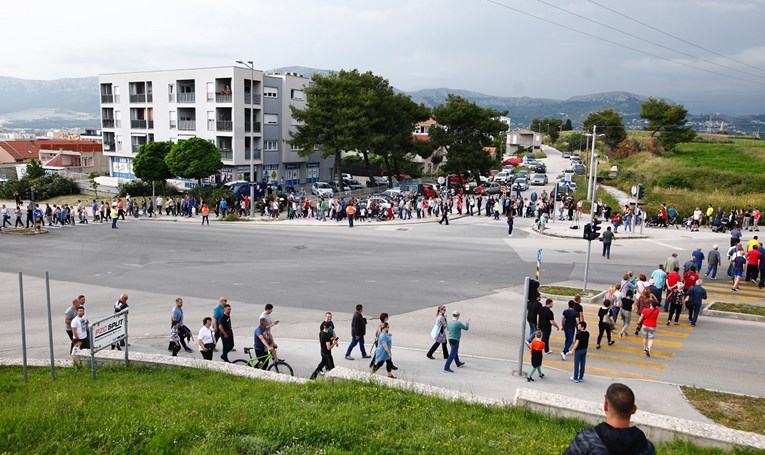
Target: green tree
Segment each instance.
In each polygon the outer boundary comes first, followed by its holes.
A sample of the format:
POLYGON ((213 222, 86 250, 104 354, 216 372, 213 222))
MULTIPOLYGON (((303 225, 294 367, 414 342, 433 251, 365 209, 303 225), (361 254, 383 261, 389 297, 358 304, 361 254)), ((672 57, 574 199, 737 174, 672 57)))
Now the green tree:
POLYGON ((200 187, 201 185, 201 179, 212 175, 218 172, 223 166, 220 156, 220 152, 213 144, 206 140, 195 137, 189 139, 183 140, 173 145, 170 151, 165 158, 165 161, 172 174, 179 177, 197 180, 200 187))
POLYGON ((87 175, 90 186, 94 193, 94 197, 97 198, 98 196, 97 189, 98 191, 98 184, 96 180, 96 178, 100 176, 101 175, 97 172, 91 172, 87 175))
POLYGON ((530 130, 546 134, 549 136, 552 143, 556 142, 560 134, 562 123, 561 119, 553 118, 546 118, 542 119, 534 118, 531 123, 530 130))
POLYGON ((136 177, 146 182, 159 182, 164 186, 165 180, 174 177, 166 161, 166 157, 170 152, 174 144, 170 141, 159 141, 145 144, 140 147, 137 154, 133 160, 133 169, 136 177))
POLYGON ((499 117, 508 113, 480 107, 476 104, 454 94, 449 94, 445 104, 433 108, 433 116, 439 124, 430 128, 429 133, 431 144, 435 149, 441 146, 447 147, 447 162, 444 169, 448 172, 461 173, 470 170, 477 180, 480 175, 485 175, 496 164, 496 160, 482 148, 491 144, 492 139, 508 129, 508 125, 500 121, 499 117))
POLYGON ((687 120, 687 111, 683 105, 673 105, 666 101, 661 99, 650 98, 641 105, 641 118, 648 120, 649 124, 645 129, 651 132, 651 139, 658 133, 660 143, 665 150, 672 150, 676 144, 692 140, 696 134, 691 128, 686 126, 687 120))
POLYGON ((41 177, 46 175, 43 168, 36 160, 32 159, 26 167, 26 172, 25 177, 31 180, 41 177))
POLYGON ((565 123, 563 124, 562 131, 569 131, 573 130, 571 119, 567 119, 565 123))
POLYGON ((597 125, 596 135, 605 134, 605 137, 602 138, 609 150, 615 150, 620 142, 626 138, 626 131, 624 127, 622 117, 612 109, 608 109, 599 112, 591 113, 584 122, 584 131, 591 134, 593 125, 597 125))

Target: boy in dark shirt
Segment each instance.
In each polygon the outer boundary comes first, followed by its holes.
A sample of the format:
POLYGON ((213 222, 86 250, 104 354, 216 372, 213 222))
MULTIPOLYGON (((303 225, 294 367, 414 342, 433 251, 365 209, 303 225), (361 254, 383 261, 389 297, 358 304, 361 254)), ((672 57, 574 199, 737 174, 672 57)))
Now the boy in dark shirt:
POLYGON ((577 324, 579 317, 579 313, 574 308, 576 304, 572 299, 568 303, 568 309, 564 310, 561 323, 565 336, 564 350, 561 353, 562 360, 566 361, 566 353, 572 345, 577 324))
MULTIPOLYGON (((578 326, 579 331, 576 334, 573 346, 572 348, 574 353, 574 370, 573 375, 570 379, 575 383, 579 383, 583 382, 583 377, 585 370, 586 358, 589 340, 589 333, 586 329, 587 325, 585 321, 579 321, 578 326)), ((571 355, 571 350, 566 353, 571 355)))
POLYGON ((553 305, 553 299, 546 299, 545 306, 539 309, 538 318, 538 322, 537 324, 538 328, 542 333, 542 340, 545 344, 545 348, 544 350, 545 354, 552 353, 552 352, 549 348, 549 340, 553 325, 558 331, 560 328, 555 321, 552 309, 553 305))

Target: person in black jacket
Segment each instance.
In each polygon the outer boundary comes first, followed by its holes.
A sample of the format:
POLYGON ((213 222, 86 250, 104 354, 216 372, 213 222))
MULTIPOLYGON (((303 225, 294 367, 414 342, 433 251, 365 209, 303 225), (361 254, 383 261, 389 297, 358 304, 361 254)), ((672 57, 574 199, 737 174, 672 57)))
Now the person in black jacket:
POLYGON ((526 340, 526 345, 529 346, 531 342, 534 338, 537 328, 538 316, 539 310, 543 307, 540 300, 542 295, 538 294, 534 297, 529 299, 527 303, 527 321, 529 325, 529 336, 526 340))
POLYGON ((351 324, 351 341, 346 352, 345 357, 348 360, 354 360, 350 354, 354 347, 358 344, 361 352, 364 359, 371 358, 371 356, 366 353, 364 342, 364 338, 366 331, 367 320, 363 315, 363 306, 359 303, 356 307, 356 311, 353 316, 351 324))
POLYGON ((609 454, 632 455, 654 455, 656 451, 653 445, 639 428, 630 425, 631 415, 637 411, 634 393, 628 386, 620 383, 612 383, 607 390, 603 406, 606 417, 606 422, 600 423, 594 428, 579 431, 563 455, 605 455, 609 454))

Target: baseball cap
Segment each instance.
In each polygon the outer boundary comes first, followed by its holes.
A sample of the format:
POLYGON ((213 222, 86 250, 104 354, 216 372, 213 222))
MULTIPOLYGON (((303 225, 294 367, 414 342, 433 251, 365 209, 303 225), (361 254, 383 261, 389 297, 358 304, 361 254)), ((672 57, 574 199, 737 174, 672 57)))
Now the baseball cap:
POLYGON ((459 316, 460 314, 461 313, 457 310, 456 310, 452 312, 452 315, 455 316, 459 316))

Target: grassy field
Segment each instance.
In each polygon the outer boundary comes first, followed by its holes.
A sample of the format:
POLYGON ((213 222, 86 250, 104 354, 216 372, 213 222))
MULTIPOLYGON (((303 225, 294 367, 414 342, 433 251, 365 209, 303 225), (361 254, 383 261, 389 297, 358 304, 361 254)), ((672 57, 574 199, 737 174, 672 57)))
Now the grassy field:
POLYGON ((691 403, 695 407, 703 414, 717 423, 734 429, 757 433, 765 435, 765 398, 744 396, 730 394, 689 387, 682 387, 683 392, 691 403))
MULTIPOLYGON (((421 396, 414 393, 354 382, 315 382, 305 385, 290 385, 251 380, 198 370, 121 369, 101 369, 94 383, 88 369, 59 369, 56 381, 50 380, 48 369, 31 369, 29 383, 23 384, 20 368, 3 367, 0 371, 3 405, 0 410, 0 453, 113 453, 117 454, 156 453, 333 454, 381 453, 476 454, 547 454, 562 453, 578 430, 587 426, 580 422, 543 416, 523 410, 456 403, 421 396)), ((720 454, 722 450, 700 449, 689 444, 677 442, 659 449, 661 454, 720 454)))

